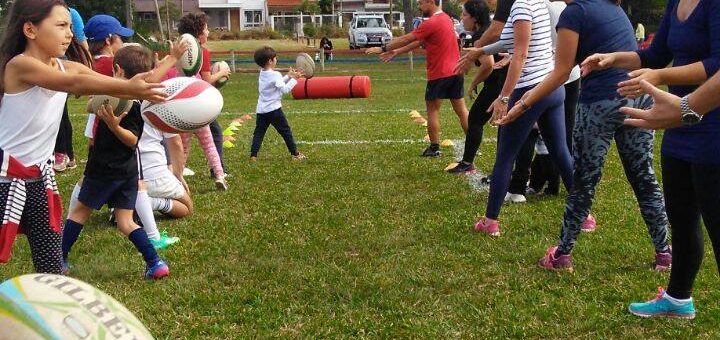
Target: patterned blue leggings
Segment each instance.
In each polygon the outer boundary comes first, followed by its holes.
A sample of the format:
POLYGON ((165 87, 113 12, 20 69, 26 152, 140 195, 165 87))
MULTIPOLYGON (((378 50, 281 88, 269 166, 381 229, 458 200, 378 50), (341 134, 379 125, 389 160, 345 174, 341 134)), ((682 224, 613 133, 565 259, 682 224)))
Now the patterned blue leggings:
POLYGON ((656 251, 664 251, 667 247, 668 220, 665 211, 664 199, 653 168, 653 145, 654 135, 652 131, 627 126, 623 124, 625 117, 618 109, 625 106, 640 108, 649 108, 652 104, 652 99, 648 95, 634 100, 625 98, 600 101, 588 104, 579 104, 573 134, 574 173, 573 186, 566 200, 564 217, 557 254, 568 254, 572 251, 584 221, 590 210, 596 187, 601 177, 604 164, 612 140, 615 140, 619 155, 627 178, 636 196, 640 209, 656 251))

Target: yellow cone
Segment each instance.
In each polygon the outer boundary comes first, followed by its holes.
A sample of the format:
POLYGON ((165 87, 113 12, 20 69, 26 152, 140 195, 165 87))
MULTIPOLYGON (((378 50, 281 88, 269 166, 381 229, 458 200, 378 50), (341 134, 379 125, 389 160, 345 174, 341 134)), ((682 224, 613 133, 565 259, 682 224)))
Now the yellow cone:
POLYGON ((446 139, 441 142, 441 146, 446 147, 450 147, 455 145, 453 141, 449 139, 446 139))
POLYGON ((423 117, 419 117, 414 119, 414 122, 420 124, 426 123, 426 121, 423 117))
POLYGON ((426 127, 428 126, 428 124, 426 120, 425 122, 423 122, 421 126, 426 127))
POLYGON ((453 162, 451 163, 443 169, 445 170, 443 171, 447 171, 456 167, 459 163, 457 162, 453 162))
POLYGON ((233 136, 235 133, 229 128, 228 128, 223 131, 223 136, 233 136))
POLYGON ((419 115, 418 111, 414 110, 411 110, 409 114, 411 117, 415 118, 415 116, 419 116, 419 115))
POLYGON ((234 148, 234 144, 232 142, 228 141, 224 141, 223 143, 223 147, 226 148, 234 148))
POLYGON ((429 135, 426 134, 423 139, 425 142, 430 142, 430 138, 429 135))

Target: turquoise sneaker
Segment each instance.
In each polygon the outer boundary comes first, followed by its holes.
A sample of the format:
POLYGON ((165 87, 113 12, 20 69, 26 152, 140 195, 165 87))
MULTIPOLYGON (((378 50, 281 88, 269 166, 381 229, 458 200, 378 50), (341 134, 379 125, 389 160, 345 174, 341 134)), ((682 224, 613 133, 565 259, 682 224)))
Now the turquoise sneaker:
POLYGON ((166 231, 162 231, 159 240, 150 240, 151 243, 156 250, 159 250, 167 248, 176 243, 179 242, 180 239, 177 237, 168 236, 166 231))
POLYGON ((692 299, 688 302, 678 305, 670 301, 666 296, 664 289, 659 288, 659 292, 655 299, 644 303, 631 303, 628 308, 631 313, 637 316, 649 318, 662 316, 666 317, 692 319, 695 317, 696 313, 692 299))

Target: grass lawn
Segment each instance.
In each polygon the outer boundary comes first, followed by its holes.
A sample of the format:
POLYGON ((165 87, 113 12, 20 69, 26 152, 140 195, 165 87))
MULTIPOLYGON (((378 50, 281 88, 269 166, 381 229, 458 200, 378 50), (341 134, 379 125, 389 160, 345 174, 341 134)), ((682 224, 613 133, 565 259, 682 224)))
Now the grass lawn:
MULTIPOLYGON (((575 273, 555 273, 538 269, 535 262, 557 238, 564 204, 563 198, 531 199, 528 204, 504 206, 502 211, 503 235, 495 239, 469 231, 475 219, 483 214, 488 193, 473 192, 464 177, 444 174, 441 170, 456 157, 450 147, 440 159, 420 159, 424 130, 407 116, 413 108, 423 113, 424 71, 419 64, 412 75, 405 64, 334 64, 338 74, 369 74, 374 84, 370 99, 295 101, 287 97, 283 104, 301 150, 309 157, 305 162, 292 162, 277 132, 269 131, 257 162, 247 160, 254 121, 239 128, 235 148, 225 150, 230 191, 216 192, 199 147, 195 143, 189 164, 198 174, 188 179, 196 205, 196 214, 182 221, 159 220, 160 227, 181 238, 180 244, 161 253, 171 266, 171 277, 154 283, 140 279, 144 264, 129 242, 106 223, 106 211, 96 213, 71 253, 72 276, 96 286, 122 302, 141 319, 158 338, 191 338, 214 339, 287 337, 320 338, 612 338, 717 338, 720 334, 719 278, 709 245, 694 295, 699 314, 694 321, 640 319, 625 311, 629 302, 650 299, 667 282, 668 274, 650 271, 653 249, 615 150, 611 151, 593 209, 601 226, 594 234, 582 234, 574 253, 575 273), (363 144, 311 143, 326 141, 367 141, 363 144)), ((223 90, 226 102, 221 124, 254 109, 257 96, 257 74, 239 74, 223 90)), ((0 267, 0 279, 33 271, 26 240, 18 239, 11 263, 0 267)), ((79 100, 71 101, 78 159, 85 159, 84 118, 79 100)), ((442 109, 443 138, 462 139, 462 133, 447 103, 442 109)), ((475 164, 485 173, 491 170, 496 146, 490 140, 483 145, 475 164)), ((82 172, 82 167, 59 176, 66 203, 73 185, 82 172)), ((486 126, 486 137, 493 138, 497 130, 486 126)))

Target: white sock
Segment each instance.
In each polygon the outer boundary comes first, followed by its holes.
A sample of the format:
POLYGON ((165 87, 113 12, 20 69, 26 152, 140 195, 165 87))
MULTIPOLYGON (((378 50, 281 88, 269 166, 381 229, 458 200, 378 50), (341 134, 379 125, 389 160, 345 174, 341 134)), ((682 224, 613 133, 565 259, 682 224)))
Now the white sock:
POLYGON ((666 292, 664 292, 664 297, 674 305, 678 306, 683 305, 687 303, 691 302, 692 298, 684 299, 677 299, 671 296, 666 292))
POLYGON ((162 213, 169 214, 172 209, 173 205, 173 201, 172 199, 164 198, 159 198, 151 197, 150 199, 152 207, 153 210, 158 211, 162 213))
POLYGON ((79 194, 81 189, 80 185, 76 183, 72 192, 69 205, 69 209, 68 214, 77 206, 79 194))
POLYGON ((149 239, 154 240, 159 240, 160 236, 155 219, 152 208, 150 204, 150 199, 146 191, 138 191, 137 195, 136 202, 135 210, 138 215, 143 226, 143 228, 149 239))

